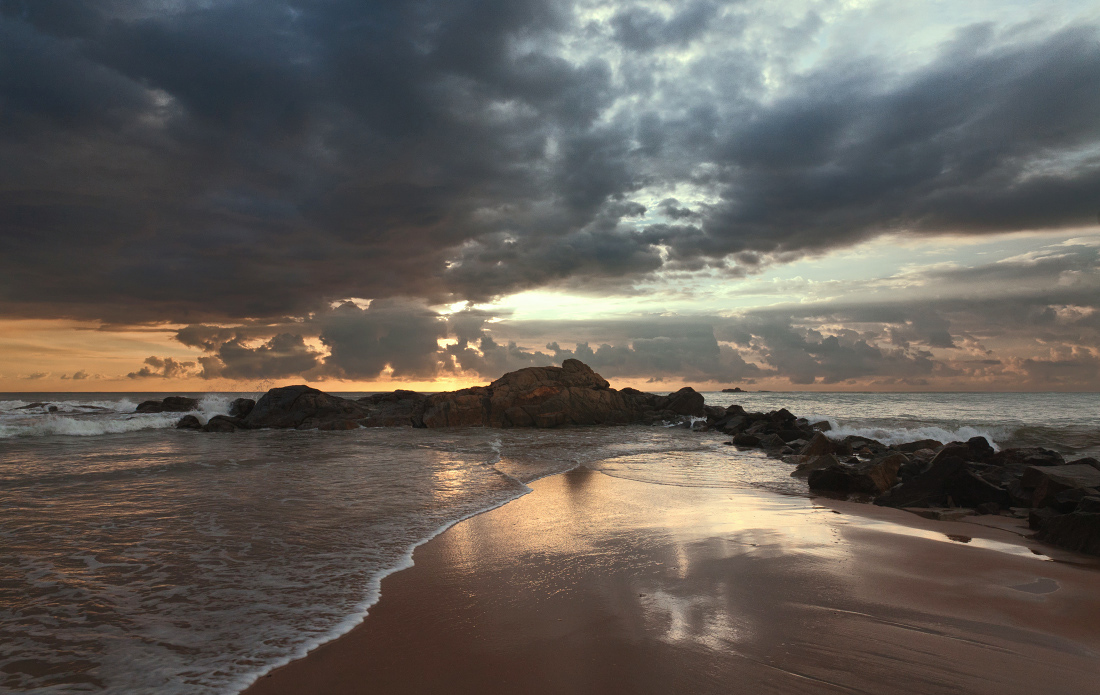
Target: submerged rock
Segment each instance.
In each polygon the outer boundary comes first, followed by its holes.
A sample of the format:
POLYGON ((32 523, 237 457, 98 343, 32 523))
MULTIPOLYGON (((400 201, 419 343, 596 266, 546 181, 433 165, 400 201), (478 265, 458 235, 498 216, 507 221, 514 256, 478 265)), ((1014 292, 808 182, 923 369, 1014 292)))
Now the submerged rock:
POLYGON ((228 411, 228 416, 243 418, 247 416, 256 405, 256 401, 249 398, 238 398, 231 402, 228 411))

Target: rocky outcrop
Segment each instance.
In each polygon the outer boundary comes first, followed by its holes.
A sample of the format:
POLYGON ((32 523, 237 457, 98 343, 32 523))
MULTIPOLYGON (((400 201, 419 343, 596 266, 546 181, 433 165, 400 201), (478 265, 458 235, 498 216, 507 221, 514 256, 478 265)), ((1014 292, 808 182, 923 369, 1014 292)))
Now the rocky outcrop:
POLYGON ((178 429, 203 430, 203 424, 195 415, 186 415, 177 422, 176 428, 178 429))
POLYGON ((532 367, 509 373, 485 387, 476 387, 429 396, 424 402, 418 425, 426 427, 481 426, 505 428, 514 427, 535 427, 544 428, 573 425, 652 423, 664 420, 677 421, 688 416, 705 417, 704 398, 688 386, 665 397, 630 389, 614 390, 604 379, 577 359, 564 360, 562 367, 532 367))
POLYGON ((304 385, 274 388, 253 404, 250 399, 234 400, 229 416, 216 416, 202 428, 207 431, 229 432, 238 429, 285 428, 330 430, 390 426, 437 427, 480 426, 501 428, 672 422, 681 422, 688 418, 715 419, 726 410, 706 407, 702 395, 687 387, 663 397, 631 389, 616 390, 584 363, 571 359, 558 366, 528 368, 508 373, 487 386, 429 395, 400 390, 351 400, 327 394, 304 385))
POLYGON ((139 404, 134 412, 138 413, 188 412, 198 410, 199 401, 197 399, 177 396, 169 396, 160 401, 154 400, 145 401, 139 404))
POLYGON ((238 398, 231 402, 228 411, 228 415, 232 417, 244 418, 253 410, 256 404, 255 400, 248 398, 238 398))
POLYGON ((320 429, 325 430, 350 429, 359 427, 358 420, 366 416, 367 411, 354 401, 334 396, 304 385, 298 385, 272 389, 262 396, 242 422, 243 428, 268 428, 320 429))

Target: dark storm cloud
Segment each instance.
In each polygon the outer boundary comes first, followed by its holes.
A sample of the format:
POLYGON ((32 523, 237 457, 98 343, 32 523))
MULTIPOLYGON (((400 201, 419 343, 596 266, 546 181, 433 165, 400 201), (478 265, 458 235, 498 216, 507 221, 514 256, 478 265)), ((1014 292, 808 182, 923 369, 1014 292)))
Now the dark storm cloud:
POLYGON ((389 366, 394 378, 433 378, 438 370, 438 339, 446 336, 446 324, 439 315, 417 302, 403 299, 374 300, 365 310, 349 302, 318 318, 320 339, 331 351, 325 362, 326 374, 341 378, 376 379, 389 366))
MULTIPOLYGON (((826 61, 801 74, 785 68, 781 89, 768 94, 766 76, 785 65, 783 52, 813 38, 824 22, 811 11, 776 36, 773 55, 748 47, 742 31, 766 15, 756 5, 694 2, 663 15, 637 3, 614 6, 607 22, 594 22, 557 0, 508 0, 149 3, 0 1, 0 268, 0 312, 19 315, 194 323, 306 316, 324 301, 353 297, 418 297, 435 301, 480 300, 518 290, 557 284, 626 285, 659 269, 725 268, 731 276, 891 230, 976 233, 1085 224, 1095 220, 1100 169, 1085 153, 1100 142, 1100 47, 1095 26, 1077 26, 1028 40, 987 25, 963 31, 924 66, 897 73, 888 65, 826 61), (708 203, 688 201, 679 190, 702 190, 708 203), (681 61, 661 56, 690 49, 681 61)), ((377 365, 340 359, 342 374, 369 373, 377 365)), ((944 347, 947 328, 913 328, 944 347)), ((405 371, 424 374, 428 363, 416 359, 405 371)))

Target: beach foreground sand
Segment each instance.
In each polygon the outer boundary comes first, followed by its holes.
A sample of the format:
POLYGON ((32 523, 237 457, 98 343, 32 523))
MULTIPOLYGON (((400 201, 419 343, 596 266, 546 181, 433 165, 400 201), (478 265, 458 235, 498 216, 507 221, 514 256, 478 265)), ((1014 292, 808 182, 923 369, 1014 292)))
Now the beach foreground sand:
POLYGON ((357 629, 260 679, 247 694, 423 693, 1011 693, 1078 694, 1100 691, 1100 571, 1090 559, 1041 547, 1012 532, 971 523, 927 521, 903 511, 736 489, 674 487, 614 478, 585 468, 534 482, 533 494, 458 524, 414 552, 415 566, 384 579, 381 599, 357 629))

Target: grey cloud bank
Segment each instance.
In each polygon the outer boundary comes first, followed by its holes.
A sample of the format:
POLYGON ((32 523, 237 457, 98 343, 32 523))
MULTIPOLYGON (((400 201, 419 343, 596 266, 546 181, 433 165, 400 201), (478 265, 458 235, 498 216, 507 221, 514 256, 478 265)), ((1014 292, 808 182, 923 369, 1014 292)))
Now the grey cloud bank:
POLYGON ((850 306, 783 307, 662 322, 604 341, 573 323, 535 344, 518 324, 484 325, 491 316, 436 314, 430 304, 486 301, 526 289, 569 286, 598 296, 672 273, 717 272, 732 279, 883 234, 982 234, 1077 227, 1095 223, 1100 204, 1100 31, 1092 15, 1055 23, 1036 9, 1035 22, 962 24, 948 29, 919 62, 854 50, 863 37, 828 34, 841 7, 834 3, 584 3, 521 1, 113 3, 0 1, 0 306, 3 316, 190 324, 178 339, 202 353, 192 365, 162 360, 135 368, 133 378, 191 373, 239 380, 291 377, 420 379, 465 371, 491 377, 517 366, 578 356, 609 376, 741 381, 775 378, 802 385, 877 378, 904 386, 950 377, 1035 379, 1058 386, 1096 377, 1096 256, 1080 249, 1068 255, 942 272, 944 285, 983 287, 982 292, 850 306), (1046 353, 1008 348, 1044 335, 1046 353), (328 303, 348 297, 373 298, 369 308, 328 303), (950 358, 969 351, 985 363, 950 358))

